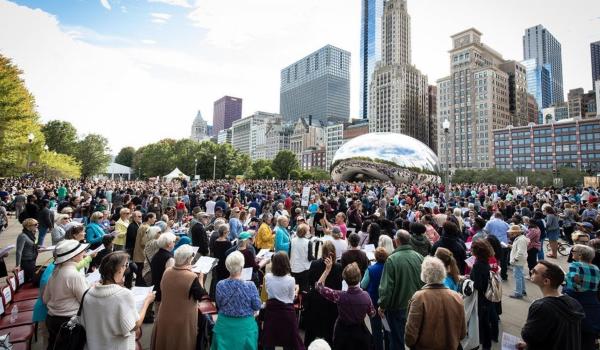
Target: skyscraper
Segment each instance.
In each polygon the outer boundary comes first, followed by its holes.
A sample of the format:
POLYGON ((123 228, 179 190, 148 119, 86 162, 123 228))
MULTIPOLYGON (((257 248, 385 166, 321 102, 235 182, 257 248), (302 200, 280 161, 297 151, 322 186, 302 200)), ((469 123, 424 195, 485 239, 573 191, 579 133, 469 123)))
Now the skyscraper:
POLYGON ((535 120, 529 120, 528 111, 528 98, 526 72, 526 68, 521 64, 513 60, 502 63, 499 67, 502 71, 508 74, 509 80, 509 109, 511 116, 511 125, 515 126, 523 126, 535 120))
POLYGON ((592 80, 594 90, 595 88, 595 82, 600 79, 600 41, 595 42, 590 44, 591 54, 592 76, 592 80))
POLYGON ((512 122, 509 105, 509 75, 500 69, 500 65, 506 62, 499 53, 481 42, 481 32, 472 28, 452 36, 453 48, 449 51, 451 67, 450 76, 438 80, 437 108, 438 112, 438 156, 442 165, 451 171, 463 168, 488 168, 494 166, 492 148, 494 143, 493 130, 506 127, 512 122), (446 119, 449 123, 448 133, 444 132, 443 124, 446 119))
POLYGON ((550 77, 551 83, 551 104, 564 102, 562 63, 561 44, 548 30, 541 25, 526 29, 523 39, 524 60, 535 59, 538 66, 549 64, 550 77))
POLYGON ((428 87, 428 111, 429 115, 428 120, 428 128, 429 132, 428 139, 428 146, 437 154, 438 151, 437 142, 437 87, 438 86, 430 85, 428 87))
MULTIPOLYGON (((531 59, 520 62, 526 68, 527 82, 527 92, 535 98, 540 113, 544 108, 548 108, 551 104, 552 92, 550 65, 548 64, 542 65, 538 65, 535 59, 531 59)), ((541 114, 538 114, 538 119, 534 121, 538 123, 543 123, 543 119, 541 114)))
POLYGON ((191 129, 191 139, 199 142, 205 140, 209 138, 207 122, 203 119, 200 111, 198 111, 196 117, 193 122, 191 129))
POLYGON ((401 133, 415 138, 429 145, 428 110, 428 88, 427 77, 420 72, 411 62, 411 47, 410 16, 407 11, 406 0, 390 0, 385 2, 382 25, 382 60, 377 63, 370 86, 369 125, 369 132, 390 132, 401 133))
POLYGON ((314 123, 330 121, 348 121, 350 111, 350 52, 329 45, 322 48, 281 70, 280 81, 280 113, 286 123, 295 123, 302 117, 307 118, 311 115, 314 123))
POLYGON ((368 115, 369 107, 369 89, 370 83, 376 64, 381 58, 382 14, 383 16, 384 0, 361 0, 361 29, 360 52, 360 81, 359 114, 361 118, 366 119, 368 115))
POLYGON ((242 100, 243 99, 229 96, 225 96, 214 102, 213 127, 213 135, 218 135, 221 130, 227 129, 231 127, 233 122, 237 120, 241 119, 242 107, 242 100))

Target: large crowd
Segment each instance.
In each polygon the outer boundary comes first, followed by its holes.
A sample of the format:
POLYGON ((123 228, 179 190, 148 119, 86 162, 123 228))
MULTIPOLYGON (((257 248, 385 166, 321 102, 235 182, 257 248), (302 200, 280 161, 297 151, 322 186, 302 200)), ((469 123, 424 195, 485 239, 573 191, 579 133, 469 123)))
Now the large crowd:
MULTIPOLYGON (((25 282, 39 287, 39 295, 31 317, 48 349, 64 349, 74 340, 64 336, 65 325, 77 323, 86 330, 86 349, 138 349, 142 323, 152 324, 151 349, 322 349, 489 349, 499 340, 499 324, 502 313, 502 290, 508 277, 514 279, 515 289, 509 297, 531 302, 516 349, 596 350, 600 327, 600 238, 599 193, 593 188, 548 188, 499 186, 483 184, 427 185, 362 182, 353 183, 231 180, 188 182, 185 178, 169 182, 119 181, 55 181, 35 179, 0 179, 0 231, 8 226, 12 214, 23 227, 15 243, 17 272, 23 270, 25 282), (527 299, 526 285, 534 284, 544 296, 534 301, 527 299), (557 254, 568 254, 568 271, 563 271, 557 263, 557 254), (38 253, 50 249, 54 258, 41 262, 38 253)), ((1 260, 0 275, 12 274, 1 260)))

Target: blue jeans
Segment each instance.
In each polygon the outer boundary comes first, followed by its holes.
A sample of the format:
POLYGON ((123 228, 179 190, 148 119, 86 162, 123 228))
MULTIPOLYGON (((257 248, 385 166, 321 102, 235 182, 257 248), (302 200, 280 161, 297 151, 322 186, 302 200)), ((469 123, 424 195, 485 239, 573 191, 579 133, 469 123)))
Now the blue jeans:
POLYGON ((38 232, 38 239, 37 243, 39 246, 43 246, 45 235, 47 234, 48 230, 48 228, 46 227, 41 227, 40 225, 38 232))
POLYGON ((544 252, 544 242, 542 239, 542 245, 541 243, 540 248, 537 254, 537 259, 539 260, 543 260, 545 259, 544 252))
POLYGON ((374 350, 383 350, 387 348, 389 349, 389 343, 388 332, 384 330, 380 316, 377 313, 375 316, 370 318, 370 321, 373 338, 373 346, 374 350), (385 341, 385 347, 383 346, 385 341))
POLYGON ((524 271, 524 267, 521 265, 513 265, 513 272, 515 280, 515 294, 518 296, 522 296, 526 291, 525 292, 524 271))
POLYGON ((389 335, 389 339, 390 345, 389 350, 404 350, 405 346, 404 341, 405 327, 407 319, 406 312, 407 314, 407 309, 400 309, 398 310, 389 310, 385 311, 385 315, 388 322, 390 326, 391 331, 389 335))

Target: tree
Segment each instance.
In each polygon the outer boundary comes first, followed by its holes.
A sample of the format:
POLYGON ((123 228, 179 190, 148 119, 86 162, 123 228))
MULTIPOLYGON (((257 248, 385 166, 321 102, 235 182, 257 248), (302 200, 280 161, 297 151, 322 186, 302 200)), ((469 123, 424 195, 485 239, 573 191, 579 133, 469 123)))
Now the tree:
POLYGON ((252 163, 248 176, 249 178, 254 179, 271 179, 274 175, 272 168, 272 160, 259 159, 252 163))
POLYGON ((44 137, 41 132, 37 114, 35 110, 35 101, 33 95, 29 92, 20 76, 22 73, 7 57, 0 55, 0 175, 20 175, 28 169, 30 161, 38 156, 43 151, 44 137), (35 136, 34 141, 29 144, 28 137, 29 132, 35 136))
POLYGON ((110 162, 110 150, 108 147, 108 140, 103 136, 96 134, 88 134, 83 140, 79 141, 77 148, 77 158, 81 163, 81 174, 84 178, 103 173, 110 162))
POLYGON ((294 153, 288 150, 281 150, 276 156, 272 163, 272 169, 276 172, 278 179, 288 179, 291 175, 293 170, 298 170, 299 166, 298 162, 294 153))
POLYGON ((133 159, 135 154, 135 149, 132 147, 123 147, 118 154, 115 159, 115 163, 127 166, 128 167, 132 167, 133 163, 133 159))
POLYGON ((72 124, 66 121, 52 120, 47 123, 42 127, 42 131, 44 134, 49 150, 68 155, 75 155, 77 150, 77 130, 72 124))

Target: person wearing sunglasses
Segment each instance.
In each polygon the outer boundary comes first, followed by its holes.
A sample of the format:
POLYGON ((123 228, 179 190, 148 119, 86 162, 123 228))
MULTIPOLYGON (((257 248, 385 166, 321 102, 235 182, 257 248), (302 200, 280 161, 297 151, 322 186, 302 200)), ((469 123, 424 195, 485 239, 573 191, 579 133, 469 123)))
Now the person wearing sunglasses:
POLYGON ((31 281, 34 275, 37 256, 38 256, 38 246, 36 243, 36 237, 39 225, 36 219, 31 218, 23 220, 23 232, 17 237, 16 254, 16 266, 18 266, 24 271, 25 277, 25 282, 31 281))

